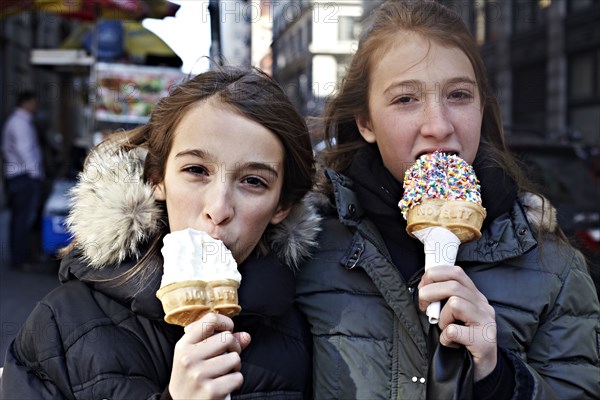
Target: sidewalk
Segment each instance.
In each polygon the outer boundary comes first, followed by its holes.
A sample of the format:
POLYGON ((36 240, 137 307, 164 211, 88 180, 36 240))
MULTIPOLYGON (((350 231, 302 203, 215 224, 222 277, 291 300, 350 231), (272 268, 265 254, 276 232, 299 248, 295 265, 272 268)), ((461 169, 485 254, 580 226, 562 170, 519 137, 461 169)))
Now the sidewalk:
POLYGON ((36 269, 44 272, 27 272, 10 269, 8 257, 8 238, 7 229, 8 213, 4 210, 0 210, 0 366, 4 366, 4 359, 7 348, 17 333, 20 327, 38 301, 50 291, 59 285, 57 273, 57 265, 55 260, 49 260, 45 263, 40 263, 36 269))
POLYGON ((10 343, 14 338, 20 327, 36 304, 40 300, 49 292, 59 285, 56 270, 50 267, 55 273, 37 273, 8 270, 3 266, 0 272, 0 366, 4 366, 4 357, 7 349, 10 343))

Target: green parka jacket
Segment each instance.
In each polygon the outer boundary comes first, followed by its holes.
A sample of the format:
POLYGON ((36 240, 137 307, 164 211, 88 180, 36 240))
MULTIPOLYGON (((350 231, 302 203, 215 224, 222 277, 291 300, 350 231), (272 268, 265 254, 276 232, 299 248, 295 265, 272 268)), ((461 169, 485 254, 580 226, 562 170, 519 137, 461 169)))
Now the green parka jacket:
MULTIPOLYGON (((323 220, 319 250, 297 276, 297 301, 309 320, 314 340, 313 357, 314 396, 318 399, 424 399, 428 367, 426 337, 429 325, 425 316, 418 309, 416 288, 422 274, 422 270, 407 283, 393 264, 382 238, 372 222, 364 218, 364 211, 352 189, 352 180, 328 170, 335 194, 337 215, 323 220)), ((515 373, 514 399, 580 399, 598 397, 600 390, 600 311, 593 284, 580 253, 553 240, 552 235, 546 235, 540 245, 535 236, 544 229, 533 222, 535 210, 517 202, 510 212, 499 217, 483 231, 480 240, 461 245, 456 264, 462 267, 495 309, 498 347, 507 353, 515 373)))

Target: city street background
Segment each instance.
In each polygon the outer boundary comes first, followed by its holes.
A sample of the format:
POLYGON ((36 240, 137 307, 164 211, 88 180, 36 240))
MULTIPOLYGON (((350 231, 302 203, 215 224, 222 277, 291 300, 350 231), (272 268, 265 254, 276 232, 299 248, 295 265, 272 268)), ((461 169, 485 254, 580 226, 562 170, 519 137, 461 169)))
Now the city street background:
MULTIPOLYGON (((46 201, 42 210, 46 231, 39 225, 33 242, 41 253, 42 243, 51 248, 62 235, 60 220, 68 212, 61 185, 73 182, 88 151, 101 139, 116 131, 147 122, 153 105, 179 80, 224 63, 259 67, 280 84, 300 112, 306 117, 319 116, 329 95, 336 92, 357 45, 359 35, 368 24, 370 13, 384 0, 127 0, 85 0, 70 2, 59 0, 0 0, 0 127, 13 111, 18 93, 26 88, 39 94, 37 124, 45 155, 45 194, 56 193, 57 202, 46 201), (139 6, 147 12, 140 14, 130 6, 139 6)), ((596 284, 600 286, 600 34, 600 0, 488 0, 484 1, 438 0, 453 9, 466 22, 478 43, 504 119, 506 143, 528 168, 526 172, 557 209, 559 225, 588 258, 596 284)), ((52 249, 39 254, 32 270, 20 271, 9 267, 8 209, 0 178, 0 367, 7 347, 36 303, 58 284, 57 261, 52 259, 52 249)), ((317 152, 325 143, 322 130, 316 127, 310 133, 317 152)))
POLYGON ((37 272, 26 272, 10 268, 8 257, 8 224, 9 212, 3 209, 0 213, 0 243, 1 247, 0 254, 0 366, 4 366, 4 359, 8 346, 35 305, 40 300, 50 291, 59 285, 56 263, 50 259, 44 263, 40 262, 36 267, 37 272))

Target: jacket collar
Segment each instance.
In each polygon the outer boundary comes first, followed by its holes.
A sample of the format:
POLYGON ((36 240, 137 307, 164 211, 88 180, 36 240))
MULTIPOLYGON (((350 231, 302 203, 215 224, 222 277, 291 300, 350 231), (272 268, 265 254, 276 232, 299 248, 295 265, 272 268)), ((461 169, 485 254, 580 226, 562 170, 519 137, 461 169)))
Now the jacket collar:
MULTIPOLYGON (((128 281, 124 281, 114 278, 125 273, 135 264, 135 260, 128 259, 120 263, 102 268, 91 268, 82 258, 79 250, 76 249, 63 259, 59 272, 59 278, 61 282, 76 280, 83 282, 94 289, 124 305, 133 312, 154 320, 162 320, 164 316, 163 306, 155 295, 160 286, 161 280, 161 273, 150 273, 138 276, 128 281)), ((282 267, 274 252, 261 257, 250 257, 238 266, 243 277, 238 293, 239 302, 242 307, 240 317, 256 315, 269 318, 283 316, 293 304, 295 279, 294 272, 289 268, 282 267)), ((150 262, 161 265, 163 261, 156 256, 150 262)), ((149 267, 148 271, 157 271, 149 267)))
MULTIPOLYGON (((125 150, 122 142, 109 142, 98 147, 90 154, 83 171, 79 174, 77 183, 70 193, 70 212, 67 218, 67 225, 74 238, 75 245, 88 265, 93 268, 99 269, 120 263, 127 259, 137 259, 141 256, 142 245, 159 232, 160 224, 165 222, 164 212, 154 199, 152 186, 144 181, 143 172, 146 150, 139 148, 125 150)), ((320 229, 320 218, 314 208, 306 199, 293 207, 287 218, 280 223, 268 228, 257 248, 257 253, 263 256, 272 250, 282 263, 293 269, 298 268, 302 261, 310 256, 311 250, 316 244, 316 238, 320 229)))
POLYGON ((514 205, 511 211, 498 217, 482 231, 482 235, 479 240, 467 243, 461 244, 457 257, 457 261, 462 262, 468 262, 491 263, 498 262, 522 255, 537 246, 537 242, 524 210, 521 205, 518 199, 514 205))
MULTIPOLYGON (((534 248, 537 244, 535 233, 546 231, 553 232, 556 228, 556 211, 546 199, 531 193, 521 193, 510 211, 498 217, 482 230, 482 235, 480 239, 460 246, 457 261, 487 263, 498 262, 521 255, 534 248)), ((364 219, 364 209, 354 192, 352 180, 328 168, 325 172, 332 184, 336 207, 340 222, 348 226, 356 227, 379 249, 385 249, 384 241, 371 223, 364 219)), ((382 253, 389 258, 386 250, 382 253)))

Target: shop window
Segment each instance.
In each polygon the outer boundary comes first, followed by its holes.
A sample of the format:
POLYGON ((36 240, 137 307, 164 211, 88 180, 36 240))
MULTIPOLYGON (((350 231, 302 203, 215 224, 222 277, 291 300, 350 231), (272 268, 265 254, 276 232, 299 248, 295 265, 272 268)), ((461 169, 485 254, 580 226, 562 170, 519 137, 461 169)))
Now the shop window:
POLYGON ((577 131, 583 141, 586 142, 600 143, 600 104, 595 105, 583 106, 577 106, 570 108, 569 114, 570 128, 577 131))
POLYGON ((546 102, 547 95, 546 90, 546 75, 545 61, 517 68, 513 72, 513 104, 512 116, 514 128, 525 129, 542 133, 545 132, 546 102))
POLYGON ((546 8, 550 5, 551 1, 549 0, 514 0, 512 13, 513 17, 513 28, 514 32, 522 32, 527 31, 542 25, 544 22, 544 15, 546 8))
POLYGON ((360 25, 357 21, 357 18, 350 16, 338 16, 338 35, 340 41, 349 41, 356 40, 360 33, 360 25))
POLYGON ((592 53, 588 53, 583 55, 572 58, 569 64, 569 95, 570 99, 584 99, 593 95, 597 91, 596 87, 595 66, 597 70, 596 55, 592 53))
POLYGON ((600 142, 600 50, 595 50, 578 54, 570 57, 568 65, 568 123, 570 128, 579 132, 586 141, 600 142))
POLYGON ((502 6, 503 2, 499 1, 488 1, 490 0, 484 2, 485 22, 485 41, 487 42, 495 40, 500 35, 502 28, 505 23, 506 18, 503 12, 502 6))
POLYGON ((493 41, 499 37, 503 25, 506 24, 505 15, 503 11, 503 2, 496 0, 484 0, 475 2, 469 4, 469 13, 474 15, 473 26, 472 31, 477 41, 480 45, 493 41))
POLYGON ((575 13, 584 10, 586 10, 594 6, 600 6, 600 0, 571 0, 567 2, 568 8, 568 12, 571 13, 575 13))

